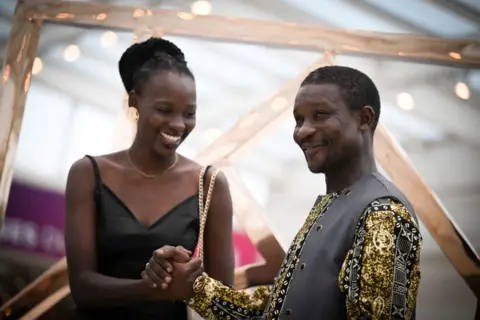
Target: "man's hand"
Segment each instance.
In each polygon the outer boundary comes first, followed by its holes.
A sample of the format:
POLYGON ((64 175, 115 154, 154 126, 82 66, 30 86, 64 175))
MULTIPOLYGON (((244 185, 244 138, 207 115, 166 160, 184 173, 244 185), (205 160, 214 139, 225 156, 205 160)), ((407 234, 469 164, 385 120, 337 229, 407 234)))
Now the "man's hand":
POLYGON ((153 256, 147 264, 144 272, 142 272, 142 278, 146 281, 153 287, 159 286, 168 292, 169 298, 173 300, 185 300, 190 298, 193 294, 193 283, 203 272, 203 266, 201 260, 196 258, 190 259, 190 252, 181 247, 164 246, 160 249, 155 251, 153 256))

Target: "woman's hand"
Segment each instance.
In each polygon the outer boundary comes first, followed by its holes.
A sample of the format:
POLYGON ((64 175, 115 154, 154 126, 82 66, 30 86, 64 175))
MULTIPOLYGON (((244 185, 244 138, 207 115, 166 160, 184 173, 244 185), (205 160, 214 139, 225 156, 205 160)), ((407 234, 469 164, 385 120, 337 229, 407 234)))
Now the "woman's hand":
POLYGON ((181 247, 164 246, 160 249, 155 251, 153 256, 147 264, 145 269, 142 273, 142 279, 148 283, 152 287, 161 287, 164 291, 163 295, 167 294, 169 299, 176 300, 186 300, 192 297, 193 293, 193 285, 195 281, 203 272, 203 266, 201 260, 197 258, 190 258, 190 252, 181 247))
POLYGON ((156 266, 155 275, 153 275, 152 281, 147 281, 152 288, 156 288, 159 287, 165 290, 172 279, 170 274, 173 270, 172 262, 185 263, 189 261, 191 257, 192 253, 188 250, 180 246, 175 247, 169 246, 164 246, 153 253, 151 258, 147 264, 146 263, 146 268, 151 265, 156 266))

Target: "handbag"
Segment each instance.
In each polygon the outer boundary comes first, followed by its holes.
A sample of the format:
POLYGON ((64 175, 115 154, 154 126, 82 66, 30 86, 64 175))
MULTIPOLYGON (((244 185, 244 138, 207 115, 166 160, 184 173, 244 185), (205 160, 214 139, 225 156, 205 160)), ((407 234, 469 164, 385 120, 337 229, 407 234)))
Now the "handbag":
MULTIPOLYGON (((220 170, 216 169, 212 173, 206 195, 204 191, 204 181, 205 175, 210 166, 204 166, 200 172, 199 177, 199 193, 198 197, 199 201, 199 230, 197 246, 197 257, 203 260, 204 256, 204 235, 205 227, 208 215, 208 211, 210 204, 212 196, 216 178, 219 171, 220 170)), ((198 319, 202 319, 197 315, 196 315, 192 309, 188 306, 188 318, 191 320, 198 319)))

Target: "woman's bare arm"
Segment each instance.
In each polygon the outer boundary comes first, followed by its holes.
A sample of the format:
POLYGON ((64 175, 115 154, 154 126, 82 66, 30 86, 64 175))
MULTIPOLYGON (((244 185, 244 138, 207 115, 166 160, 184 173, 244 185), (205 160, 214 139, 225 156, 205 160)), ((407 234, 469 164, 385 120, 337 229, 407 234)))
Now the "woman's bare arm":
POLYGON ((98 307, 130 304, 142 300, 153 300, 166 299, 166 292, 159 289, 150 288, 145 280, 118 279, 99 274, 96 270, 95 220, 94 185, 94 179, 93 166, 88 158, 82 158, 72 165, 68 176, 66 190, 66 212, 65 235, 66 252, 71 290, 75 303, 81 307, 98 307))
MULTIPOLYGON (((227 179, 223 172, 219 172, 217 176, 213 192, 206 225, 204 239, 204 261, 206 273, 211 277, 227 285, 233 285, 234 275, 234 258, 232 232, 232 224, 233 214, 232 201, 227 179)), ((214 170, 210 169, 207 174, 205 186, 205 199, 207 192, 209 183, 214 170)))

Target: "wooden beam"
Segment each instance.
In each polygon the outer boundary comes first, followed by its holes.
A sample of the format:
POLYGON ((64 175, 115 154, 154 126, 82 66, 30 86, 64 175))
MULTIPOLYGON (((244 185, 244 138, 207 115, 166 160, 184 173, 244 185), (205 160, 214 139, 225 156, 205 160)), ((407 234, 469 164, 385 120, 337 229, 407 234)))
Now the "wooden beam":
MULTIPOLYGON (((321 50, 326 49, 357 54, 381 55, 395 58, 419 60, 428 63, 448 63, 459 67, 480 66, 480 57, 473 51, 479 47, 479 42, 475 40, 452 40, 405 35, 397 35, 355 31, 348 30, 344 31, 305 26, 289 23, 267 22, 245 19, 208 16, 197 16, 187 13, 159 10, 145 10, 132 7, 118 7, 87 3, 68 3, 53 1, 28 1, 19 3, 18 11, 27 10, 19 15, 14 23, 21 36, 26 34, 25 30, 21 30, 20 23, 38 18, 61 22, 132 30, 135 25, 144 24, 152 33, 159 32, 195 37, 201 37, 223 41, 233 41, 275 46, 291 47, 310 50, 321 50), (161 27, 157 26, 159 21, 163 21, 161 27)), ((375 149, 376 157, 395 182, 412 202, 419 216, 447 256, 478 297, 480 293, 478 280, 480 273, 479 258, 438 200, 415 171, 399 146, 395 142, 384 127, 380 126, 375 137, 375 149)), ((241 122, 252 124, 264 126, 264 119, 281 114, 285 108, 273 107, 257 115, 255 119, 248 117, 241 122)), ((41 304, 40 313, 44 311, 46 306, 52 305, 68 293, 68 287, 63 287, 54 297, 41 304)), ((20 104, 23 109, 25 92, 25 73, 19 73, 24 93, 17 93, 24 99, 20 104)), ((34 56, 31 49, 29 53, 30 60, 23 70, 28 74, 34 56)), ((237 143, 247 143, 251 137, 243 136, 237 143)), ((253 230, 254 226, 248 224, 256 221, 247 220, 248 229, 253 230)), ((294 88, 287 88, 285 92, 293 92, 294 88)), ((4 174, 4 163, 0 163, 4 174)), ((37 48, 34 40, 32 48, 37 48)), ((23 118, 21 113, 16 120, 23 118)), ((12 119, 11 125, 16 124, 12 119)))
POLYGON ((28 285, 16 295, 0 307, 0 315, 10 308, 14 307, 14 305, 22 304, 22 302, 28 294, 37 288, 42 287, 49 283, 52 278, 60 275, 66 275, 67 271, 67 262, 65 256, 52 266, 33 282, 28 285))
POLYGON ((63 23, 127 30, 133 30, 137 23, 143 24, 154 32, 158 30, 165 34, 212 39, 214 40, 257 44, 317 51, 331 50, 345 53, 384 56, 396 59, 420 61, 424 63, 447 64, 459 67, 480 67, 479 41, 472 39, 449 39, 399 34, 380 33, 364 31, 331 29, 302 25, 297 23, 261 21, 241 18, 212 16, 197 16, 191 13, 154 9, 141 9, 129 6, 106 5, 88 2, 64 2, 58 3, 44 0, 26 1, 24 5, 31 17, 63 23))
POLYGON ((437 243, 441 249, 470 287, 476 296, 480 299, 480 286, 477 286, 474 279, 480 278, 480 258, 466 238, 442 205, 437 197, 423 181, 419 175, 415 170, 404 152, 384 126, 380 125, 376 131, 374 143, 375 156, 392 180, 412 203, 419 218, 423 223, 437 243))
POLYGON ((15 12, 4 62, 2 76, 0 84, 0 229, 2 228, 13 172, 13 165, 16 153, 23 116, 26 97, 30 85, 31 77, 31 71, 36 54, 41 26, 41 22, 32 18, 26 20, 26 8, 20 4, 16 9, 15 12))
POLYGON ((63 299, 70 294, 70 288, 68 284, 62 287, 49 296, 19 319, 22 320, 30 320, 38 318, 49 310, 63 299))

